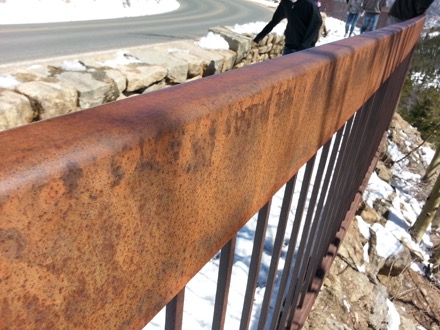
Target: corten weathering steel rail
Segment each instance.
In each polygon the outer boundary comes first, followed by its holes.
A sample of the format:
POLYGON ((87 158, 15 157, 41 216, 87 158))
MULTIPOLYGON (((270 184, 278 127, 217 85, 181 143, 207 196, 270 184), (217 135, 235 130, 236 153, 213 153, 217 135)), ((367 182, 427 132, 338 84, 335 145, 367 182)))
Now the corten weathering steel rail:
POLYGON ((285 194, 264 299, 257 328, 298 328, 303 324, 339 243, 355 211, 365 184, 375 164, 377 150, 391 120, 412 55, 425 19, 420 18, 380 30, 167 89, 40 122, 0 133, 0 329, 77 329, 140 329, 169 302, 166 329, 181 327, 185 284, 222 248, 213 328, 221 329, 225 316, 235 238, 240 228, 260 209, 241 327, 245 330, 249 324, 271 198, 285 184, 285 194), (304 165, 305 169, 283 271, 274 291, 276 270, 297 173, 304 165))

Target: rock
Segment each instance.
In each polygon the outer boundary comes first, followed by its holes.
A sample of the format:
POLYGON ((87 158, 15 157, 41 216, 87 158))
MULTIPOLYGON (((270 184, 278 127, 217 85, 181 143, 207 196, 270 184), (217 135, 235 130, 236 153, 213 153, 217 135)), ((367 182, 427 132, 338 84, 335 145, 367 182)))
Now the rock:
POLYGON ((269 43, 264 46, 263 46, 258 49, 258 53, 261 55, 262 54, 269 53, 271 50, 273 46, 273 45, 269 43))
POLYGON ((278 34, 274 33, 271 33, 267 35, 268 39, 267 40, 267 44, 273 44, 273 40, 274 41, 276 37, 274 37, 278 34))
POLYGON ((52 76, 53 71, 53 67, 49 66, 37 65, 31 65, 31 66, 17 70, 11 74, 15 79, 21 83, 43 80, 48 78, 52 76))
POLYGON ((329 315, 331 316, 322 319, 316 320, 309 320, 309 322, 302 328, 305 330, 319 329, 332 330, 351 330, 353 329, 346 324, 338 321, 334 319, 335 315, 329 315))
POLYGON ((341 245, 338 251, 338 256, 340 257, 352 268, 360 271, 364 269, 365 265, 364 258, 364 247, 362 242, 365 242, 366 240, 361 234, 358 228, 357 221, 353 221, 351 225, 354 229, 348 231, 344 239, 345 244, 341 245))
POLYGON ((163 67, 157 65, 141 64, 129 64, 129 65, 118 67, 118 71, 119 70, 126 76, 127 80, 127 85, 126 92, 133 92, 139 90, 143 90, 148 87, 163 80, 167 74, 167 70, 163 67))
POLYGON ((148 64, 161 66, 167 69, 167 73, 166 77, 168 82, 172 84, 179 84, 185 82, 187 78, 188 74, 188 63, 181 59, 172 56, 167 53, 162 51, 162 52, 152 49, 137 48, 130 50, 130 53, 137 57, 142 61, 148 64))
POLYGON ((33 101, 38 111, 38 119, 46 119, 69 113, 77 110, 78 93, 76 89, 59 83, 54 83, 42 81, 32 81, 30 82, 24 83, 17 87, 17 91, 26 96, 33 101))
POLYGON ((35 114, 30 101, 27 97, 18 93, 12 91, 6 90, 0 90, 0 131, 1 131, 27 124, 33 121, 35 114))
POLYGON ((234 68, 237 61, 237 53, 234 52, 230 50, 211 50, 214 52, 218 54, 224 58, 223 67, 221 68, 221 72, 225 72, 233 69, 234 68))
POLYGON ((374 208, 370 207, 367 203, 364 202, 363 201, 359 210, 359 214, 365 222, 366 222, 371 225, 377 222, 378 222, 381 217, 376 211, 374 208))
POLYGON ((277 45, 281 45, 284 46, 284 36, 277 34, 273 34, 273 39, 272 43, 277 45))
MULTIPOLYGON (((399 148, 403 155, 400 160, 398 159, 394 159, 395 162, 397 162, 404 160, 410 163, 406 166, 415 168, 414 172, 417 172, 417 169, 421 167, 425 169, 427 165, 424 157, 420 157, 419 152, 415 152, 415 147, 420 145, 429 146, 429 142, 424 142, 419 132, 407 122, 397 113, 395 113, 393 118, 392 125, 390 128, 389 140, 393 141, 399 148)), ((435 147, 432 148, 435 150, 435 147)))
POLYGON ((387 199, 376 199, 373 203, 373 207, 376 212, 380 217, 377 222, 378 222, 383 225, 386 223, 388 214, 389 214, 389 211, 392 207, 392 202, 390 202, 394 199, 395 195, 395 192, 392 192, 388 197, 387 199))
POLYGON ((12 75, 18 82, 22 83, 35 81, 48 77, 48 75, 46 76, 35 74, 31 72, 21 71, 20 71, 12 74, 12 75))
POLYGON ((241 61, 247 54, 251 49, 252 43, 252 39, 241 34, 235 32, 230 28, 218 26, 217 27, 213 27, 208 30, 223 37, 227 41, 229 45, 229 49, 233 51, 238 54, 236 58, 237 62, 241 61))
POLYGON ((89 108, 113 101, 117 99, 119 95, 117 88, 113 80, 103 74, 98 72, 74 71, 65 71, 54 76, 61 82, 72 88, 76 89, 79 94, 79 105, 80 109, 84 109, 89 108))
POLYGON ((377 235, 375 230, 370 227, 369 231, 370 231, 369 247, 368 252, 369 262, 367 265, 367 273, 370 280, 374 283, 378 283, 377 275, 382 268, 385 262, 385 258, 378 255, 377 250, 377 235))
POLYGON ((202 67, 203 71, 202 75, 203 77, 221 73, 224 63, 224 57, 214 51, 204 49, 199 47, 194 43, 186 41, 178 41, 174 43, 174 47, 187 50, 186 51, 190 54, 194 56, 199 57, 202 61, 202 67))
POLYGON ((388 308, 386 302, 388 298, 388 291, 384 285, 379 284, 374 286, 366 301, 361 303, 369 312, 369 316, 366 320, 366 324, 360 328, 365 329, 367 324, 371 329, 383 330, 381 329, 387 329, 388 320, 388 308))
POLYGON ((167 85, 164 81, 162 81, 156 84, 152 85, 144 90, 142 93, 143 94, 144 94, 159 90, 164 88, 168 86, 167 85))
POLYGON ((357 271, 350 267, 343 267, 344 261, 337 257, 329 272, 328 276, 331 280, 332 286, 323 286, 316 300, 315 306, 306 323, 304 329, 308 330, 339 329, 374 329, 379 330, 386 329, 387 322, 388 308, 386 302, 388 295, 386 287, 379 283, 375 284, 371 283, 363 273, 357 271))
POLYGON ((127 84, 127 80, 126 78, 119 70, 110 68, 103 68, 99 70, 103 71, 105 75, 106 75, 114 81, 118 90, 120 95, 126 90, 127 84))
MULTIPOLYGON (((405 134, 409 134, 414 135, 416 136, 412 138, 420 138, 420 132, 409 124, 409 123, 402 118, 400 114, 396 112, 396 113, 393 114, 393 119, 390 126, 390 130, 393 132, 405 132, 405 134)), ((397 142, 402 142, 398 144, 405 145, 404 141, 398 139, 397 142)), ((398 138, 400 136, 396 134, 393 134, 392 137, 394 137, 398 138)))
POLYGON ((410 250, 404 245, 402 245, 402 249, 397 253, 386 259, 379 271, 380 274, 388 276, 398 276, 399 274, 410 266, 412 262, 412 258, 410 250))
POLYGON ((399 327, 399 330, 415 330, 417 329, 413 321, 409 319, 402 315, 402 312, 400 312, 400 317, 401 323, 399 327))
POLYGON ((188 69, 187 78, 190 79, 196 77, 202 77, 203 73, 204 60, 199 57, 189 53, 189 51, 185 49, 173 47, 171 48, 166 45, 157 45, 153 47, 153 48, 167 53, 174 58, 186 61, 188 65, 188 69))
MULTIPOLYGON (((202 77, 203 73, 203 68, 205 61, 200 57, 190 53, 188 49, 186 49, 184 42, 180 42, 178 46, 174 43, 170 46, 169 44, 161 44, 153 45, 152 49, 153 49, 159 52, 167 54, 179 61, 181 60, 186 62, 188 65, 188 69, 187 78, 190 79, 196 77, 202 77)), ((190 42, 192 47, 194 43, 190 42)))
POLYGON ((383 162, 378 162, 375 170, 379 178, 384 181, 388 183, 391 183, 392 179, 392 172, 390 168, 386 166, 383 162))
POLYGON ((26 68, 25 72, 27 72, 31 74, 33 74, 39 78, 42 79, 52 76, 54 72, 54 67, 50 66, 47 66, 39 64, 37 65, 31 65, 30 67, 26 68))

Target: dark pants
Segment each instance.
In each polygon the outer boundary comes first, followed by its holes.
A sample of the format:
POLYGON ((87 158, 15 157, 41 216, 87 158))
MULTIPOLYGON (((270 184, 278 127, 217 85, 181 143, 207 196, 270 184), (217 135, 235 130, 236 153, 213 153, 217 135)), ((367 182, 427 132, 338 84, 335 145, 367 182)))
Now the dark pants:
POLYGON ((359 13, 354 13, 356 14, 350 13, 347 16, 345 28, 345 35, 347 35, 350 31, 350 36, 352 35, 357 23, 359 17, 359 13))
POLYGON ((283 55, 286 55, 294 53, 298 51, 299 50, 291 49, 285 46, 283 50, 283 55))

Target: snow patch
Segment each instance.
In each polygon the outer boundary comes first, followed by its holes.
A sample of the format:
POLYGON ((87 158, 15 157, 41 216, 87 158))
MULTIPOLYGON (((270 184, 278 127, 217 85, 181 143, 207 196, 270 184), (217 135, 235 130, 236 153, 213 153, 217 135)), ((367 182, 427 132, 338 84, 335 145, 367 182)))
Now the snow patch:
POLYGON ((205 49, 220 50, 229 50, 229 45, 227 41, 220 35, 216 34, 212 32, 208 32, 207 36, 206 37, 202 37, 198 43, 198 46, 205 49))
POLYGON ((387 322, 388 320, 387 330, 399 330, 401 322, 400 314, 398 312, 394 304, 393 304, 388 298, 386 302, 387 304, 388 309, 387 322))
POLYGON ((0 88, 10 89, 14 89, 15 88, 21 84, 16 78, 9 74, 5 74, 7 75, 1 75, 0 78, 0 88))

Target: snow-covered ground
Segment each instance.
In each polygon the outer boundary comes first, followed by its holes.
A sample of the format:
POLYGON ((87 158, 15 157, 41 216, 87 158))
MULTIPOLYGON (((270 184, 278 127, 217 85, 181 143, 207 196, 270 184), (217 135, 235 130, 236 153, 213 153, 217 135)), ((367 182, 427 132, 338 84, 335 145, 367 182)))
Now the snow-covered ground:
MULTIPOLYGON (((38 23, 57 20, 77 20, 122 17, 157 14, 177 9, 180 4, 175 0, 130 0, 131 7, 121 5, 126 1, 118 0, 102 0, 88 1, 84 9, 85 1, 79 0, 71 0, 69 6, 62 0, 23 0, 0 3, 0 24, 38 23), (99 10, 94 10, 90 6, 99 6, 99 10), (85 12, 93 14, 93 17, 84 15, 85 12)), ((425 251, 431 244, 426 234, 420 247, 414 244, 408 234, 407 229, 415 220, 423 205, 414 198, 412 193, 416 188, 410 185, 421 179, 406 169, 404 161, 395 165, 393 174, 412 179, 401 182, 407 182, 408 186, 393 188, 373 174, 364 196, 367 203, 372 204, 375 198, 387 198, 396 188, 391 218, 384 227, 378 224, 373 226, 379 238, 377 249, 380 256, 386 257, 401 250, 400 240, 405 241, 424 256, 426 264, 428 257, 425 251)), ((188 284, 185 297, 184 329, 205 329, 210 327, 214 303, 219 259, 213 258, 188 284)), ((225 329, 238 329, 249 267, 248 258, 252 253, 253 235, 256 225, 255 215, 238 234, 236 246, 236 260, 234 264, 225 329)), ((345 23, 328 16, 326 23, 328 35, 320 40, 319 44, 328 43, 343 38, 345 23)), ((274 236, 283 195, 283 188, 273 198, 271 215, 268 227, 268 234, 274 236)), ((209 33, 199 40, 199 46, 207 48, 224 48, 226 44, 222 37, 209 33)), ((233 27, 238 33, 258 33, 266 23, 257 21, 233 27)), ((164 319, 163 311, 144 329, 163 329, 164 319)), ((390 330, 400 323, 399 318, 392 303, 388 302, 390 309, 390 330)), ((359 226, 366 237, 369 235, 368 224, 358 216, 359 226)), ((390 144, 393 161, 402 158, 400 152, 395 145, 390 144)), ((430 148, 424 147, 422 154, 428 164, 434 153, 430 148)), ((255 305, 261 302, 264 294, 264 287, 257 288, 255 305)), ((262 259, 262 266, 269 268, 270 256, 265 254, 262 259)), ((279 24, 274 31, 282 35, 284 28, 283 24, 279 24)), ((274 1, 248 0, 274 6, 274 1)), ((423 265, 414 263, 413 268, 420 270, 423 265)), ((4 84, 8 77, 0 77, 4 84)), ((65 65, 76 65, 69 62, 65 65)), ((356 28, 355 35, 360 32, 356 28)))

